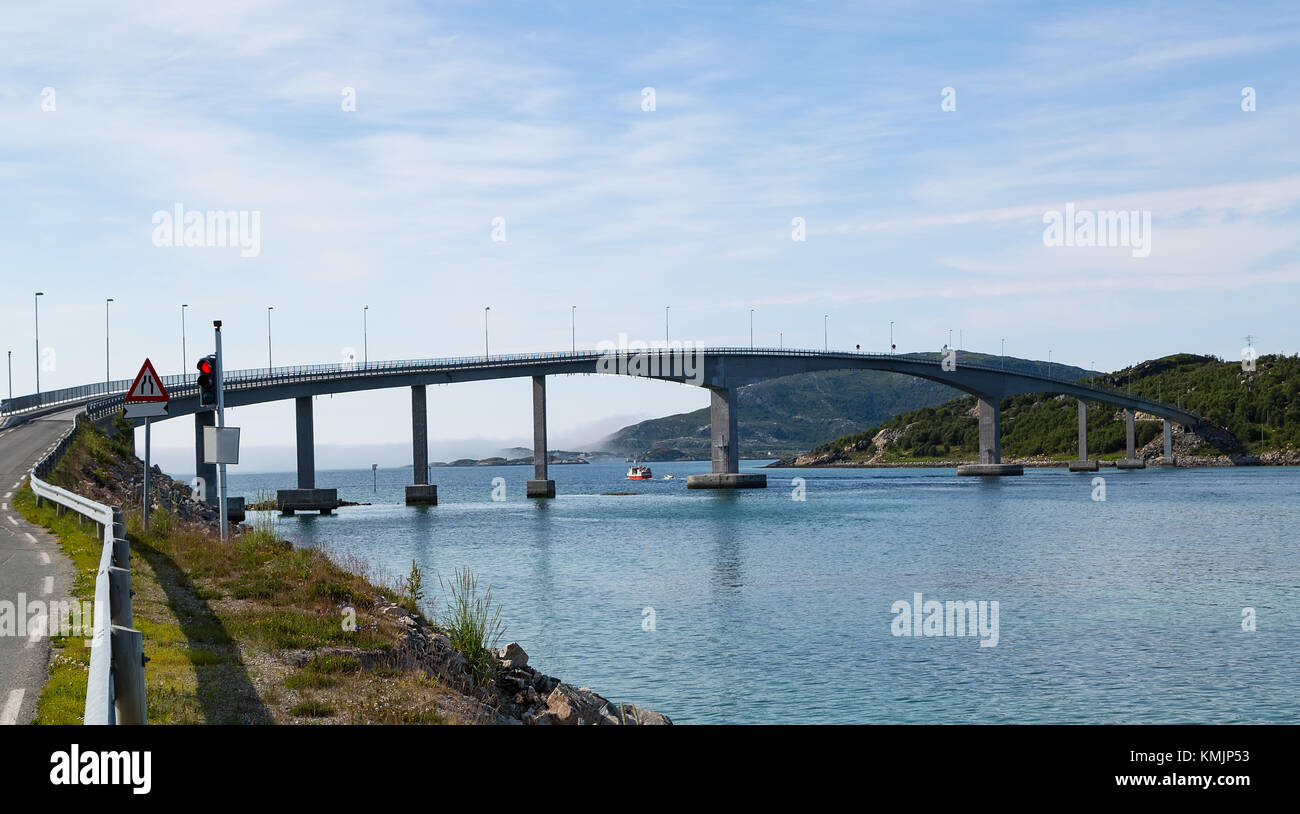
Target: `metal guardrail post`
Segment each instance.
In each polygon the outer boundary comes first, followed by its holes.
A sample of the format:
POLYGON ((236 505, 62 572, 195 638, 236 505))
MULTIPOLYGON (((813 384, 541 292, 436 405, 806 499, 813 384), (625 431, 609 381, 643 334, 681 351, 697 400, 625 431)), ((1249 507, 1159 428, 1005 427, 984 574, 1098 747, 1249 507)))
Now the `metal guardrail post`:
POLYGON ((110 619, 113 626, 131 627, 133 623, 132 595, 130 571, 126 569, 117 567, 108 568, 110 619))
POLYGON ((129 543, 125 538, 115 537, 111 542, 112 549, 111 560, 113 566, 123 570, 130 570, 130 548, 129 543))
POLYGON ((140 630, 114 625, 111 629, 114 704, 117 724, 142 725, 147 722, 147 708, 145 691, 143 637, 140 630))

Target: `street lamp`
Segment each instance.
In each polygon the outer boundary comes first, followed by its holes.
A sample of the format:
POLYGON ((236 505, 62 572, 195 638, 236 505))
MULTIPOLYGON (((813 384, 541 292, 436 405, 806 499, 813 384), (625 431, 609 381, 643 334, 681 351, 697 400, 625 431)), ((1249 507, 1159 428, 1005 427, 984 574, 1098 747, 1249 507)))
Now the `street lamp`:
POLYGON ((184 371, 187 361, 186 332, 185 323, 185 309, 189 306, 186 304, 182 304, 181 308, 182 324, 182 371, 184 371))
POLYGON ((106 308, 106 376, 105 380, 107 389, 108 385, 111 380, 110 369, 110 355, 109 332, 109 303, 113 302, 114 298, 106 298, 105 304, 106 308))
POLYGON ((576 305, 571 305, 571 351, 576 352, 576 305))
POLYGON ((40 355, 39 332, 39 297, 45 294, 39 291, 35 293, 34 301, 35 305, 35 334, 36 356, 36 394, 40 395, 40 355))
POLYGON ((1001 366, 1005 369, 1005 338, 1001 338, 1001 366))
POLYGON ((268 369, 273 368, 272 357, 271 321, 271 312, 274 308, 274 306, 268 306, 267 309, 268 345, 268 369))
POLYGON ((665 308, 665 348, 669 347, 669 318, 670 306, 666 305, 665 308))
POLYGON ((8 362, 8 385, 9 399, 11 403, 11 410, 12 408, 13 391, 12 388, 12 350, 7 350, 8 362))
POLYGON ((828 314, 824 316, 824 352, 828 352, 828 314))
POLYGON ((750 348, 752 351, 754 346, 753 339, 753 316, 755 309, 751 308, 749 312, 750 322, 750 348))
POLYGON ((485 344, 485 356, 490 356, 488 334, 488 313, 490 310, 490 306, 484 306, 484 322, 485 344))
POLYGON ((890 354, 892 355, 895 348, 893 336, 893 331, 894 321, 890 321, 890 354))
POLYGON ((363 307, 363 366, 368 366, 368 321, 367 314, 369 306, 367 305, 363 307))

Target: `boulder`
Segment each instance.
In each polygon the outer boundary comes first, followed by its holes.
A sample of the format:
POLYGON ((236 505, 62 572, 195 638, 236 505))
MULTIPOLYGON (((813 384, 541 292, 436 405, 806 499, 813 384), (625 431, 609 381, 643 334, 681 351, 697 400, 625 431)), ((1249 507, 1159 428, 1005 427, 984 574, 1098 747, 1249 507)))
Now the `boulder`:
POLYGON ((608 706, 609 702, 584 688, 577 688, 561 682, 546 699, 546 712, 554 724, 565 725, 589 725, 596 724, 600 718, 602 708, 608 706))
POLYGON ((507 668, 521 668, 527 665, 528 659, 528 655, 518 643, 512 642, 507 645, 496 652, 497 659, 507 663, 507 668))

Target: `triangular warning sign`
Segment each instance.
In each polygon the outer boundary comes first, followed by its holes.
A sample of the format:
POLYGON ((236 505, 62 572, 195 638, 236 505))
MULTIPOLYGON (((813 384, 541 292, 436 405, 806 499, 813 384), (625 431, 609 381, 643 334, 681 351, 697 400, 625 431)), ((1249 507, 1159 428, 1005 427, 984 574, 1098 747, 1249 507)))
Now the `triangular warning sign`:
POLYGON ((128 403, 149 402, 168 402, 170 397, 149 359, 146 359, 123 400, 128 403))

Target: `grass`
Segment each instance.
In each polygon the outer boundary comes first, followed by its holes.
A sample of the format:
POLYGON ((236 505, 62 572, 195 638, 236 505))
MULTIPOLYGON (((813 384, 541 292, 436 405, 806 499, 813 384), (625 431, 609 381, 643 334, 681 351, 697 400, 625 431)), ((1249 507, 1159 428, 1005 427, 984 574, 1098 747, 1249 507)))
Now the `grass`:
POLYGON ((326 702, 316 699, 306 699, 294 705, 290 710, 291 714, 298 717, 317 718, 332 717, 337 714, 337 710, 326 702))
MULTIPOLYGON (((448 690, 418 673, 386 668, 365 668, 357 653, 371 653, 376 662, 399 641, 397 623, 376 613, 375 596, 399 603, 421 590, 417 580, 391 589, 332 561, 321 551, 294 548, 279 538, 275 515, 256 515, 247 531, 224 544, 210 528, 184 523, 163 510, 152 513, 150 531, 143 530, 138 511, 128 505, 125 519, 132 554, 133 624, 144 633, 149 723, 154 724, 318 722, 379 723, 441 723, 448 720, 438 709, 448 690), (355 613, 355 628, 343 622, 355 613)), ((51 530, 75 568, 73 598, 90 601, 103 544, 93 523, 82 525, 73 512, 59 517, 51 505, 37 507, 34 494, 27 487, 14 495, 13 506, 33 523, 51 530)), ((37 724, 80 724, 83 718, 89 649, 81 638, 55 638, 49 676, 37 705, 37 724)), ((135 461, 127 447, 94 431, 82 430, 49 480, 72 490, 135 461)))
POLYGON ((439 576, 439 583, 451 597, 441 622, 455 649, 463 655, 472 674, 480 681, 488 677, 496 668, 496 662, 491 650, 496 648, 505 630, 500 618, 502 608, 493 599, 490 585, 480 597, 478 590, 478 576, 468 568, 456 569, 449 583, 444 583, 439 576))

